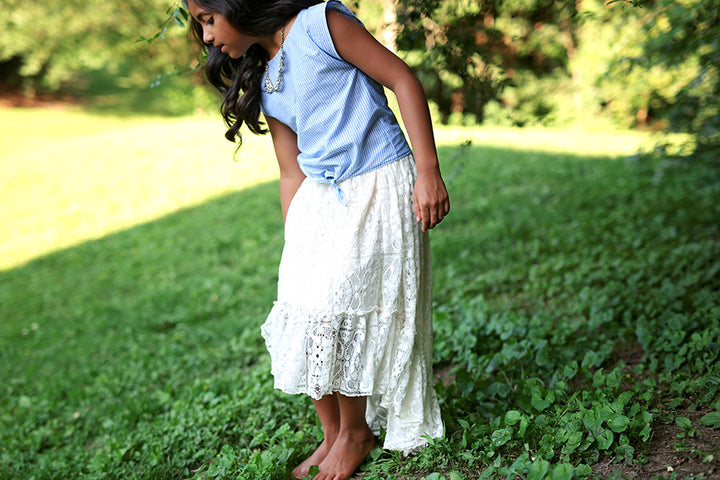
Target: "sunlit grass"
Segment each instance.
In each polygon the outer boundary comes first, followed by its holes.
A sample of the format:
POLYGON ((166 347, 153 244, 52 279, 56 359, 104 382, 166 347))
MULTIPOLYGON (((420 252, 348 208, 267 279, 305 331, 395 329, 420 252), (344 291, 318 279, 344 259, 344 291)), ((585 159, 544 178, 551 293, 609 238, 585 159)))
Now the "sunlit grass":
POLYGON ((474 145, 493 146, 508 149, 526 150, 531 149, 538 152, 586 155, 590 157, 631 155, 637 152, 639 148, 648 148, 653 140, 648 133, 624 130, 615 130, 607 125, 602 125, 598 128, 579 126, 559 129, 543 128, 520 128, 485 126, 479 128, 463 127, 436 128, 437 144, 442 145, 454 145, 470 140, 474 145))
POLYGON ((277 169, 269 138, 247 134, 238 161, 233 161, 234 146, 223 138, 224 127, 219 119, 199 117, 176 119, 144 117, 117 118, 61 109, 26 110, 22 109, 3 109, 0 116, 3 135, 0 145, 0 203, 2 207, 0 226, 4 232, 0 248, 0 269, 18 265, 36 256, 141 223, 222 194, 262 182, 276 176, 277 169))

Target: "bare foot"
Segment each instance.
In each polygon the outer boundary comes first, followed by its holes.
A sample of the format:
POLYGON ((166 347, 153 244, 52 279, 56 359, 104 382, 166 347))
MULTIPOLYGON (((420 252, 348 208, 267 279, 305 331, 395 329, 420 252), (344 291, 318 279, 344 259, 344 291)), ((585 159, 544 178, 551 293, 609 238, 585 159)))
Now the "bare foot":
POLYGON ((312 454, 292 471, 292 476, 297 479, 301 479, 309 475, 309 469, 314 465, 319 465, 325 458, 331 449, 333 442, 328 441, 327 437, 312 454))
POLYGON ((340 434, 325 458, 319 465, 319 474, 312 480, 346 480, 350 478, 375 445, 375 440, 372 432, 367 426, 362 430, 341 431, 340 434))

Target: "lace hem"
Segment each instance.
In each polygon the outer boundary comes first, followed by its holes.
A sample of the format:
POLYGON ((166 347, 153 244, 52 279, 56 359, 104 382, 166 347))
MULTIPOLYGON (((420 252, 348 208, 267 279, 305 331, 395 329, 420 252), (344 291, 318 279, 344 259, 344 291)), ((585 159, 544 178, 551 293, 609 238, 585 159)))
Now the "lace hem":
POLYGON ((415 322, 406 318, 406 311, 383 312, 379 307, 366 311, 354 311, 335 314, 307 310, 276 302, 261 330, 272 359, 272 373, 275 379, 275 387, 289 394, 307 394, 316 400, 335 391, 347 396, 368 396, 366 420, 376 435, 383 427, 386 431, 385 448, 402 451, 406 454, 426 444, 428 440, 423 436, 438 437, 442 435, 442 426, 438 404, 432 384, 431 365, 427 364, 422 342, 416 342, 415 322))

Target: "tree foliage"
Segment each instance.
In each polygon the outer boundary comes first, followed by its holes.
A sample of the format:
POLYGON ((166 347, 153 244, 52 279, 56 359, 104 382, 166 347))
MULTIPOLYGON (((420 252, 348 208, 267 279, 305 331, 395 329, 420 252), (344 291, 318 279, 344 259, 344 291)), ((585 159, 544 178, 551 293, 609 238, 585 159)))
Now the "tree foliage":
POLYGON ((658 117, 665 119, 672 131, 694 134, 698 150, 716 149, 720 147, 720 0, 660 0, 654 1, 647 0, 637 3, 645 12, 642 17, 641 55, 619 59, 616 65, 629 69, 639 69, 650 74, 654 72, 665 72, 673 77, 668 88, 652 90, 653 100, 650 107, 658 117))
POLYGON ((700 150, 720 146, 720 0, 641 0, 623 1, 585 0, 556 2, 543 0, 397 0, 397 16, 400 27, 398 45, 422 77, 429 98, 436 102, 444 120, 470 115, 481 121, 500 116, 516 126, 551 119, 564 107, 554 100, 563 95, 566 109, 572 109, 575 118, 596 114, 609 114, 625 126, 653 127, 691 134, 700 150))
POLYGON ((495 99, 506 108, 516 124, 524 124, 532 118, 543 118, 552 109, 527 86, 544 78, 556 78, 568 75, 568 61, 576 51, 577 10, 575 1, 525 0, 459 0, 448 2, 436 0, 398 0, 398 23, 403 26, 398 43, 400 49, 414 52, 408 59, 422 75, 428 88, 428 95, 436 101, 445 119, 453 113, 471 114, 483 121, 486 104, 495 99))
POLYGON ((88 86, 88 72, 102 72, 105 78, 118 79, 131 84, 146 82, 149 74, 161 72, 169 65, 188 65, 194 56, 189 48, 178 48, 185 34, 179 30, 170 31, 165 40, 148 49, 146 44, 136 42, 139 37, 153 35, 166 17, 170 4, 169 0, 127 0, 122 2, 105 0, 67 0, 60 2, 49 0, 0 0, 3 13, 0 17, 0 68, 7 87, 20 87, 30 91, 56 91, 65 89, 80 92, 88 86))

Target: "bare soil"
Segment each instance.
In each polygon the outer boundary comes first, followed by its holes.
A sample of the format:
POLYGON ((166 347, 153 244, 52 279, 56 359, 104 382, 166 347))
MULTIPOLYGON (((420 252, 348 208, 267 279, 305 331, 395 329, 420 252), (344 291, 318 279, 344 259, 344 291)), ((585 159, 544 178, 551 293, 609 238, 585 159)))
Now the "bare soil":
POLYGON ((2 85, 0 85, 0 107, 9 108, 13 107, 32 108, 65 107, 84 103, 80 99, 69 96, 37 95, 25 95, 20 92, 3 90, 2 85))
POLYGON ((673 410, 674 415, 688 417, 695 428, 693 436, 685 435, 679 426, 673 423, 659 422, 654 425, 652 436, 642 450, 636 446, 637 451, 643 451, 646 463, 629 465, 613 463, 612 459, 602 460, 592 467, 595 478, 642 479, 720 479, 720 430, 702 426, 699 419, 710 410, 673 410))

